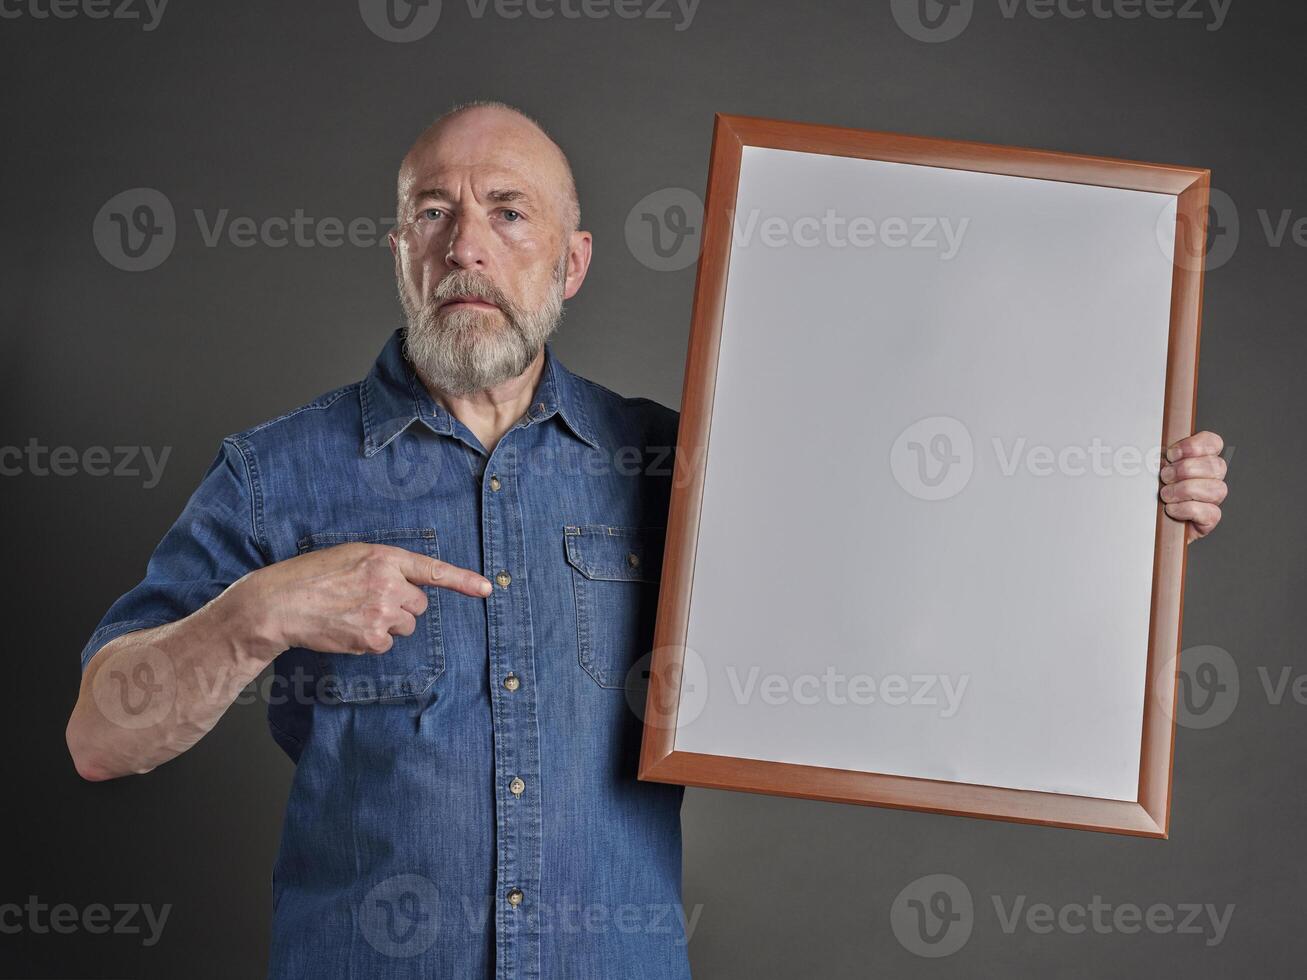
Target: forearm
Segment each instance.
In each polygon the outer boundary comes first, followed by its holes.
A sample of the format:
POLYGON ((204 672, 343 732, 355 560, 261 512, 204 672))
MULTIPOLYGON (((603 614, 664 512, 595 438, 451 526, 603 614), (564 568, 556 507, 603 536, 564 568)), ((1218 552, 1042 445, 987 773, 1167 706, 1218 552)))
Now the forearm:
POLYGON ((112 641, 95 654, 84 672, 78 699, 66 731, 67 743, 78 772, 86 779, 99 780, 148 771, 186 751, 210 731, 243 689, 284 649, 262 613, 258 587, 248 575, 193 614, 170 624, 130 633, 112 641))

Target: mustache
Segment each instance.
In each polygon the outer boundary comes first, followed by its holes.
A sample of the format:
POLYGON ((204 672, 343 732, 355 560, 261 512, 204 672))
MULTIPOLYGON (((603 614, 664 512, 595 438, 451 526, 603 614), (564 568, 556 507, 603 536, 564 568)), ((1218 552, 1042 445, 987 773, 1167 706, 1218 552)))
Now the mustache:
POLYGON ((493 304, 509 314, 515 309, 508 296, 488 278, 475 273, 460 270, 449 274, 437 284, 431 293, 429 302, 434 307, 438 307, 453 297, 463 297, 476 299, 493 304))

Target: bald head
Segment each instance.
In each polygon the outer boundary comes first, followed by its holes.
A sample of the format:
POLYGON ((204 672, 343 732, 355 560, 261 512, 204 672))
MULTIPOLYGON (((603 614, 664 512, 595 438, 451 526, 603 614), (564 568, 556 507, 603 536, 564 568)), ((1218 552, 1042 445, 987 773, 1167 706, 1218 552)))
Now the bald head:
POLYGON ((501 162, 511 169, 533 173, 540 188, 556 212, 566 235, 580 228, 579 200, 570 164, 564 152, 538 122, 516 108, 498 101, 474 101, 459 104, 442 114, 419 135, 401 163, 398 182, 398 218, 402 221, 406 202, 424 173, 445 165, 493 167, 501 162))

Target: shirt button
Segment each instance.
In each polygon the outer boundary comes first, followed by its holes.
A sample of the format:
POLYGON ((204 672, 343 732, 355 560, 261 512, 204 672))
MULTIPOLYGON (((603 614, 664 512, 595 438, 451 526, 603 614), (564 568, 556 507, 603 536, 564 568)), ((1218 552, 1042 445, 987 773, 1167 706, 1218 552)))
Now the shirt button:
POLYGON ((543 414, 545 411, 545 406, 543 402, 539 403, 535 403, 534 410, 537 414, 543 414))
POLYGON ((509 784, 509 789, 514 796, 520 797, 524 791, 525 787, 524 781, 519 777, 514 777, 509 784))
POLYGON ((633 569, 637 568, 640 563, 640 559, 638 555, 631 551, 626 557, 628 565, 633 569))
POLYGON ((512 888, 507 894, 507 899, 510 905, 515 908, 521 905, 524 899, 524 894, 520 888, 512 888))
POLYGON ((503 680, 503 685, 508 691, 513 692, 519 689, 520 683, 519 678, 513 673, 508 673, 503 680))
POLYGON ((489 481, 489 486, 492 491, 498 492, 501 488, 502 484, 498 477, 492 474, 489 481))
POLYGON ((503 588, 507 588, 512 580, 510 575, 506 570, 502 570, 496 574, 496 581, 499 586, 503 588))

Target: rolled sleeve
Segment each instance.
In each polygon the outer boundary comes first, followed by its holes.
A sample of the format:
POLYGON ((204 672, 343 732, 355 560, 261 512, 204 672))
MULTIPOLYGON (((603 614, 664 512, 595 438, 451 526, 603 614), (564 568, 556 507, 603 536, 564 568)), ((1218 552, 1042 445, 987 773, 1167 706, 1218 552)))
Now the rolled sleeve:
POLYGON ((268 564, 258 525, 255 468, 247 447, 227 438, 181 514, 151 554, 143 580, 113 603, 80 653, 83 671, 97 651, 110 641, 126 633, 174 622, 196 611, 248 572, 268 564))

